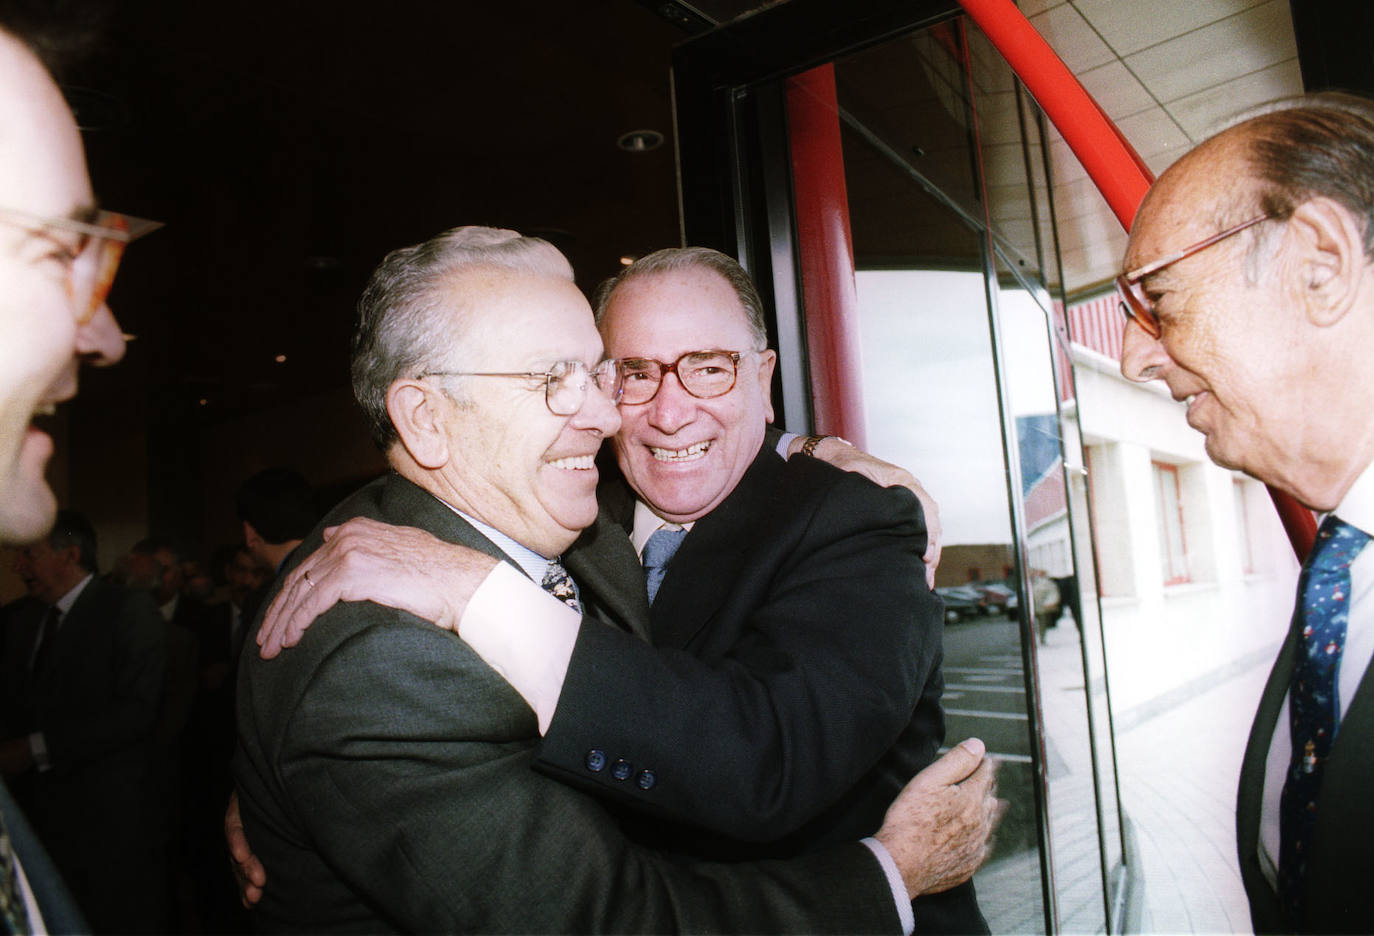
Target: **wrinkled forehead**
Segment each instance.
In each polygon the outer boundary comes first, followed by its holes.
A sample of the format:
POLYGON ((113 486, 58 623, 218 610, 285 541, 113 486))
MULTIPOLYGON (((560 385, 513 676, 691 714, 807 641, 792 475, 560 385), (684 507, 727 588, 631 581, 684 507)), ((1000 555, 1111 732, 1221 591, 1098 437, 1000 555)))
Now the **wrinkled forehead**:
POLYGON ((684 269, 641 274, 622 283, 611 296, 601 326, 609 354, 623 356, 632 354, 654 356, 660 359, 694 350, 710 349, 743 350, 753 347, 753 338, 744 306, 734 288, 724 276, 707 267, 689 267, 684 269))
POLYGON ((1208 140, 1179 159, 1163 173, 1147 194, 1132 225, 1123 265, 1123 270, 1131 270, 1188 246, 1214 234, 1248 203, 1255 201, 1242 131, 1235 129, 1208 140))

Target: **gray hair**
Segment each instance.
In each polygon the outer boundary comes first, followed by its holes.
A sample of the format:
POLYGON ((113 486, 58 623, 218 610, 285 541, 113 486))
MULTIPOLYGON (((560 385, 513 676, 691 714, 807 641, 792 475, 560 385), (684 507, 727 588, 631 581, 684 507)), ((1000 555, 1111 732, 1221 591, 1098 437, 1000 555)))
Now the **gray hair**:
POLYGON ((724 278, 736 293, 744 312, 755 347, 749 350, 763 350, 769 345, 762 300, 751 278, 735 259, 714 249, 699 247, 662 249, 643 257, 624 269, 616 276, 601 282, 593 296, 597 325, 601 324, 613 293, 625 282, 638 277, 701 268, 712 270, 724 278))
POLYGON ((374 272, 357 305, 357 324, 352 342, 351 369, 354 394, 362 408, 374 442, 385 452, 398 437, 386 408, 387 391, 394 381, 432 369, 466 369, 454 364, 454 349, 462 344, 465 329, 456 334, 451 324, 454 307, 453 282, 457 277, 476 268, 490 267, 573 280, 571 264, 554 246, 543 239, 523 236, 511 230, 467 225, 447 231, 420 244, 391 251, 374 272))
POLYGON ((1249 112, 1232 128, 1244 134, 1249 167, 1259 186, 1259 203, 1261 210, 1273 219, 1286 220, 1300 204, 1315 197, 1326 197, 1345 207, 1363 225, 1365 256, 1374 258, 1374 101, 1350 94, 1327 92, 1286 99, 1266 106, 1261 113, 1249 112))

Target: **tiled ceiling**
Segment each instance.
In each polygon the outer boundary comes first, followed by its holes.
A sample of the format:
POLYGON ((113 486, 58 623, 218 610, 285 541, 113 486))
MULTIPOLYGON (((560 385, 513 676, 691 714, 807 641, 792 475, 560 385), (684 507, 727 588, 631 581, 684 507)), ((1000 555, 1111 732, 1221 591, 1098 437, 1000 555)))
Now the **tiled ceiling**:
MULTIPOLYGON (((1021 0, 1021 9, 1125 135, 1153 172, 1157 174, 1244 109, 1303 91, 1288 0, 1066 0, 1021 0)), ((1051 159, 1066 293, 1086 296, 1106 285, 1118 271, 1126 239, 1120 226, 1060 136, 1052 130, 1051 159)))

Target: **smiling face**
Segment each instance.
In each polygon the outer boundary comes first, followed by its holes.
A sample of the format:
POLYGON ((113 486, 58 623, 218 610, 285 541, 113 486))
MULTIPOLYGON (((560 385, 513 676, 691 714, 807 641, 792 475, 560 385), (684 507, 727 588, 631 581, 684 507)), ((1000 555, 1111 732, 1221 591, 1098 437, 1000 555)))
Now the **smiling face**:
MULTIPOLYGON (((1127 325, 1121 366, 1124 375, 1139 382, 1162 378, 1174 399, 1185 403, 1188 424, 1205 435, 1206 452, 1215 463, 1273 482, 1289 475, 1293 455, 1310 419, 1312 347, 1298 336, 1305 335, 1301 300, 1292 293, 1287 222, 1269 221, 1147 276, 1142 283, 1160 322, 1161 336, 1154 340, 1135 324, 1127 325), (1252 265, 1253 276, 1247 276, 1247 251, 1260 236, 1267 238, 1252 265)), ((1236 180, 1247 177, 1239 140, 1223 137, 1204 145, 1169 170, 1151 194, 1134 225, 1124 264, 1128 270, 1168 255, 1221 230, 1219 206, 1245 201, 1236 195, 1236 180)))
MULTIPOLYGON (((444 471, 455 505, 545 557, 557 556, 595 519, 597 472, 593 460, 604 436, 614 433, 621 422, 611 401, 591 383, 581 410, 570 416, 556 416, 547 408, 543 381, 501 377, 428 378, 449 381, 459 402, 447 402, 446 416, 452 461, 444 471)), ((602 343, 587 302, 573 282, 557 277, 486 268, 463 275, 454 286, 481 319, 465 331, 464 367, 454 369, 488 372, 546 372, 559 361, 581 361, 591 369, 602 360, 602 343)))
POLYGON ((699 518, 718 506, 737 485, 761 447, 766 424, 774 419, 769 390, 776 357, 772 351, 757 351, 741 302, 726 279, 711 269, 697 267, 632 277, 617 287, 609 300, 601 324, 608 357, 643 358, 671 364, 685 353, 701 350, 748 351, 740 357, 735 388, 721 396, 702 400, 687 393, 675 375, 665 376, 655 397, 647 403, 620 406, 622 427, 614 442, 621 471, 642 500, 662 518, 682 524, 699 518))
MULTIPOLYGON (((54 228, 29 230, 37 225, 0 216, 0 543, 31 541, 46 532, 54 517, 55 499, 44 478, 44 467, 52 451, 52 438, 31 425, 33 415, 45 413, 77 391, 77 353, 91 353, 112 364, 124 349, 110 310, 102 307, 92 322, 76 327, 67 273, 80 236, 54 228)), ((78 130, 59 91, 37 60, 14 38, 0 30, 0 208, 46 217, 70 217, 88 210, 93 201, 78 130)))

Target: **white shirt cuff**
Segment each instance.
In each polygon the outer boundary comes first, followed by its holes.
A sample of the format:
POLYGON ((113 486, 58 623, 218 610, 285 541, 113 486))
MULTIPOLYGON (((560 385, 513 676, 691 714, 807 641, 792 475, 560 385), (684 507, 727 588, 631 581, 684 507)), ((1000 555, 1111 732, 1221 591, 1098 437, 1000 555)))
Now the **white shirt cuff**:
POLYGON ((787 461, 788 458, 788 450, 791 443, 794 439, 798 438, 798 434, 783 431, 780 440, 776 447, 776 450, 780 457, 787 461))
POLYGON ((459 622, 459 636, 525 699, 537 716, 540 736, 545 734, 554 714, 581 623, 581 614, 545 591, 510 564, 498 563, 474 593, 459 622))
POLYGON ((860 841, 870 849, 879 862, 887 878, 896 905, 903 933, 907 936, 912 936, 914 929, 914 916, 910 899, 900 872, 890 854, 883 844, 874 838, 868 837, 860 841))

